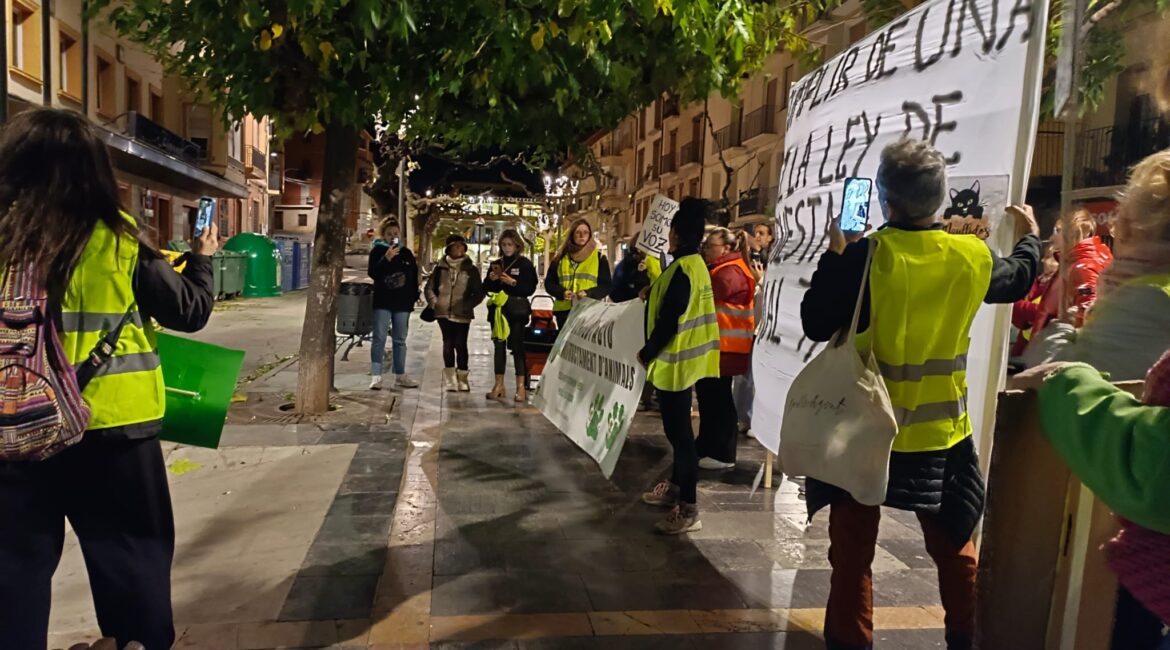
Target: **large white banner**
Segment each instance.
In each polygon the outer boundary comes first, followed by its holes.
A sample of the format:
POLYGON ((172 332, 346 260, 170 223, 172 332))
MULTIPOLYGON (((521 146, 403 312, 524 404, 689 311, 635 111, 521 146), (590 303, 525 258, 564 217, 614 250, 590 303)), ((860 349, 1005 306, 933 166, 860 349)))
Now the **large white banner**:
MULTIPOLYGON (((752 369, 756 388, 752 428, 762 445, 777 452, 785 397, 793 378, 822 346, 803 337, 799 306, 818 260, 827 247, 826 227, 839 211, 846 177, 875 177, 882 148, 904 136, 929 141, 947 156, 951 191, 943 212, 951 231, 977 233, 999 252, 1010 244, 1011 221, 1002 217, 1008 200, 1022 202, 1036 125, 1047 4, 1030 0, 930 0, 865 38, 800 80, 790 91, 784 156, 775 216, 776 238, 764 282, 765 317, 759 328, 752 369)), ((974 323, 968 370, 969 408, 977 436, 992 412, 1007 336, 1001 311, 985 307, 974 323)), ((873 228, 881 225, 882 218, 875 187, 869 212, 873 228)))
POLYGON ((635 359, 644 342, 644 302, 637 300, 616 304, 584 299, 575 306, 549 357, 533 402, 549 420, 571 440, 597 461, 607 479, 612 474, 640 400, 645 380, 645 371, 635 359))

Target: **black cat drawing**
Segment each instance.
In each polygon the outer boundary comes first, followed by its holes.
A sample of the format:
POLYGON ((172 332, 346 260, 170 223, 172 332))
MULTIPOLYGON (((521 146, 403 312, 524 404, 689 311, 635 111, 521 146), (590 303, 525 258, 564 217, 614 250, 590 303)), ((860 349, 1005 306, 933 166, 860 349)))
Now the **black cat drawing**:
POLYGON ((951 204, 944 213, 944 218, 948 219, 956 217, 963 218, 969 217, 979 219, 983 218, 984 209, 980 201, 980 183, 977 179, 969 189, 958 190, 950 189, 951 204))

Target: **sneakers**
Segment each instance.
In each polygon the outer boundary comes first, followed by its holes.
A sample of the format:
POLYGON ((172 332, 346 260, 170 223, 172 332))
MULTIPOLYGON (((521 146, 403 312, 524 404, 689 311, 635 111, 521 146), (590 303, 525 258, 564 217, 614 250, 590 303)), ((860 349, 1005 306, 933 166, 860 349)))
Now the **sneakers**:
POLYGON ((403 374, 401 375, 397 375, 395 385, 400 388, 410 389, 419 387, 419 383, 407 375, 403 374))
POLYGON ((376 375, 372 377, 369 389, 373 391, 381 390, 383 382, 383 377, 380 375, 376 375))
POLYGON ((655 527, 659 533, 669 535, 678 535, 702 530, 702 524, 698 517, 697 505, 680 503, 673 508, 666 518, 658 522, 655 527))
POLYGON ((444 390, 447 392, 456 392, 458 388, 456 370, 455 368, 445 368, 443 372, 443 378, 444 390))
POLYGON ((670 483, 667 479, 656 485, 651 491, 647 492, 642 495, 642 501, 648 505, 664 507, 674 506, 677 502, 679 493, 679 488, 670 483))
POLYGON ((703 457, 698 462, 699 468, 705 470, 721 470, 734 469, 737 465, 732 462, 725 462, 719 461, 713 458, 703 457))

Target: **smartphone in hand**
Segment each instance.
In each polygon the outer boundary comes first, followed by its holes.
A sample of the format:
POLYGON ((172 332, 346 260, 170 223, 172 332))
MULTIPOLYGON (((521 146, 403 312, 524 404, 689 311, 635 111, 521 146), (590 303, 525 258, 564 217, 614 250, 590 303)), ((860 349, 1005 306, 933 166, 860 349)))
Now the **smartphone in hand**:
POLYGON ((210 197, 202 197, 199 201, 196 220, 194 226, 194 236, 198 237, 213 223, 215 208, 215 200, 210 197))
POLYGON ((841 231, 854 234, 865 232, 869 223, 869 209, 872 191, 872 178, 850 177, 845 180, 841 216, 841 231))

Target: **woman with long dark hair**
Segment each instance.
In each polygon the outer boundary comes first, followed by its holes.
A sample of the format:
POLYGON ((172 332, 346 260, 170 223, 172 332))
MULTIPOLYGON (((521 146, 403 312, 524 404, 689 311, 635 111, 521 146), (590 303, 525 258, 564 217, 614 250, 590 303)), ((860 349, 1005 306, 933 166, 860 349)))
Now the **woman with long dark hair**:
POLYGON ((489 306, 489 320, 493 325, 495 385, 487 395, 488 399, 502 399, 506 398, 505 383, 507 349, 511 348, 514 364, 516 392, 514 400, 523 404, 527 397, 527 362, 524 347, 524 334, 532 311, 529 299, 535 292, 537 285, 537 275, 533 262, 523 255, 525 247, 524 241, 516 230, 508 229, 501 234, 498 241, 501 257, 492 262, 483 284, 484 292, 493 298, 489 306), (497 311, 507 326, 507 335, 497 329, 497 311))
POLYGON ((545 290, 554 299, 554 314, 559 328, 563 328, 574 303, 580 299, 589 298, 601 300, 608 296, 611 286, 611 271, 608 260, 600 251, 594 238, 592 227, 586 219, 578 219, 572 223, 565 241, 551 263, 545 279, 545 290))
POLYGON ((206 325, 214 303, 210 256, 218 247, 214 222, 194 241, 182 276, 155 249, 140 240, 139 225, 119 207, 117 184, 104 143, 83 115, 59 110, 35 109, 16 115, 0 134, 0 255, 9 273, 20 272, 48 290, 49 312, 60 332, 60 357, 77 367, 88 360, 102 338, 124 321, 111 356, 96 372, 81 394, 92 415, 81 441, 42 461, 0 460, 0 645, 25 650, 43 650, 47 644, 51 583, 62 552, 66 518, 76 533, 85 560, 102 635, 116 639, 120 648, 135 640, 150 649, 171 648, 174 638, 169 575, 174 551, 174 526, 166 472, 159 440, 164 406, 163 382, 155 342, 153 321, 171 330, 194 332, 206 325))

